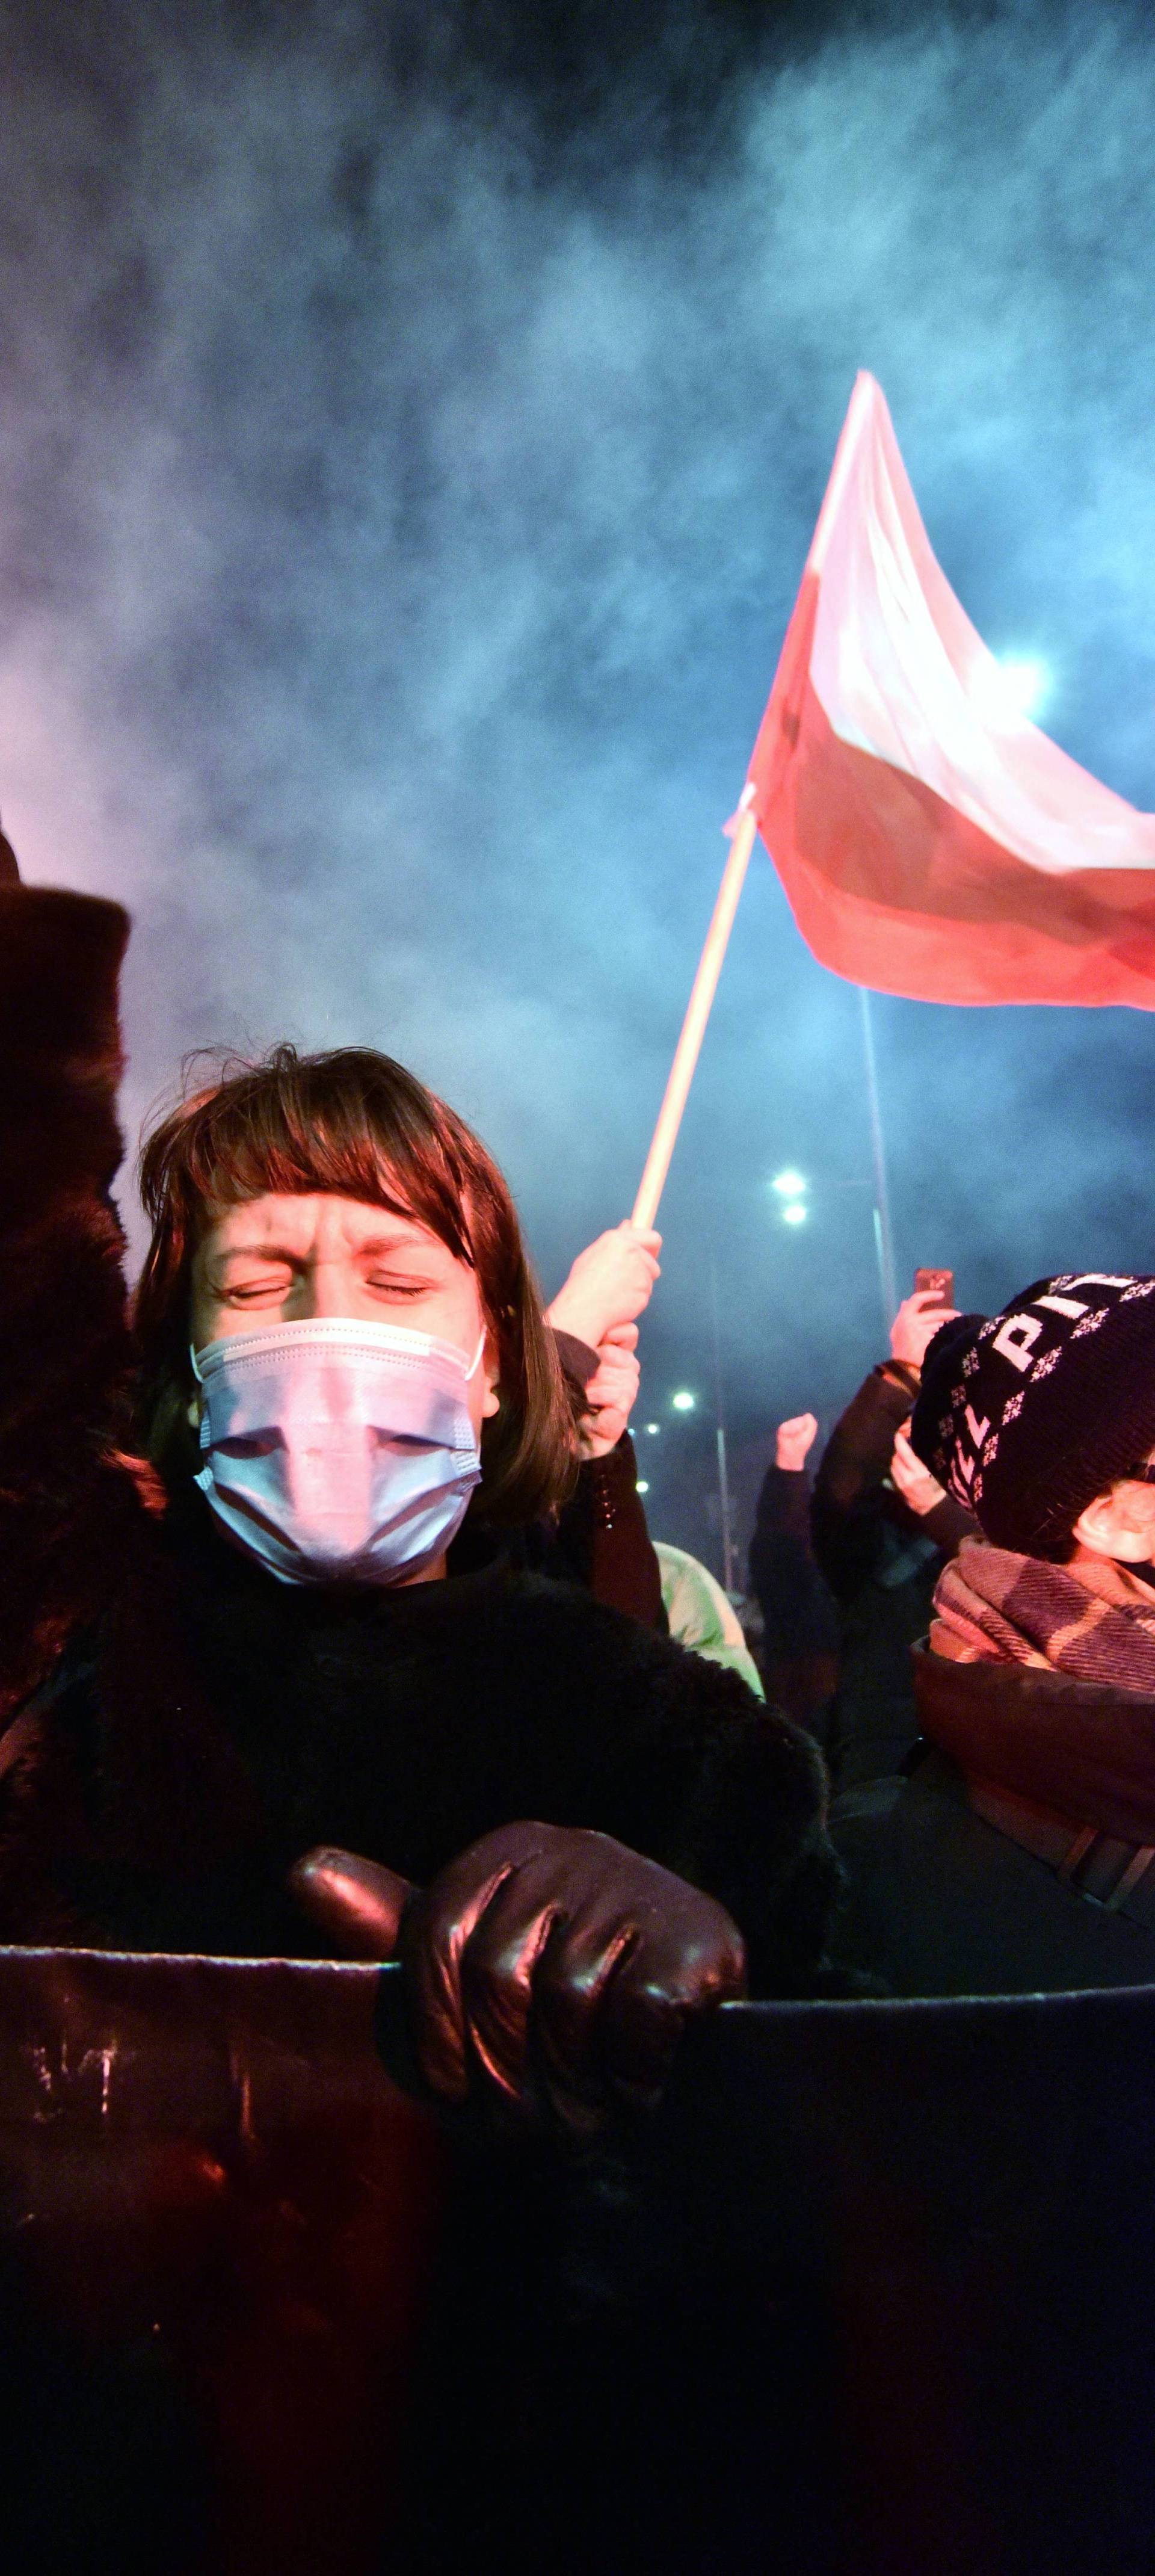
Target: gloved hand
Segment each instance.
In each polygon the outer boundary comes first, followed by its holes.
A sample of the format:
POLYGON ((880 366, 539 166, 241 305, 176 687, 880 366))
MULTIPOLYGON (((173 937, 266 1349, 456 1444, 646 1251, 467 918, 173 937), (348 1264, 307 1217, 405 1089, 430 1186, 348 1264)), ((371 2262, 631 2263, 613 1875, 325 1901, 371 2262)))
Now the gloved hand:
POLYGON ((688 2015, 745 1993, 745 1954, 740 1933, 722 1906, 664 1868, 600 1833, 522 1822, 499 1828, 473 1845, 419 1894, 389 1870, 347 1852, 315 1851, 294 1866, 290 1882, 299 1899, 348 1954, 403 1960, 418 2063, 429 2089, 448 2102, 480 2101, 529 2112, 547 2102, 568 2126, 590 2131, 615 2107, 651 2108, 661 2096, 688 2015))

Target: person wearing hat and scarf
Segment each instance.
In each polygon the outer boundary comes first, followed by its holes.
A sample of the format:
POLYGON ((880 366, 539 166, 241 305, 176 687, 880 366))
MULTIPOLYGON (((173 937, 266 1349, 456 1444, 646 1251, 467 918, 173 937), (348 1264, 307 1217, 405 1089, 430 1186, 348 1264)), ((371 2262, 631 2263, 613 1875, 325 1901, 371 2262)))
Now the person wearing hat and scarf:
POLYGON ((921 1741, 903 1779, 876 1781, 835 1800, 831 1830, 851 1883, 838 1947, 845 1960, 880 1973, 897 1995, 1008 1993, 1141 1984, 1155 1977, 1155 1277, 1078 1273, 1035 1282, 996 1317, 953 1317, 928 1347, 910 1434, 916 1456, 981 1526, 939 1577, 929 1638, 913 1650, 921 1741))

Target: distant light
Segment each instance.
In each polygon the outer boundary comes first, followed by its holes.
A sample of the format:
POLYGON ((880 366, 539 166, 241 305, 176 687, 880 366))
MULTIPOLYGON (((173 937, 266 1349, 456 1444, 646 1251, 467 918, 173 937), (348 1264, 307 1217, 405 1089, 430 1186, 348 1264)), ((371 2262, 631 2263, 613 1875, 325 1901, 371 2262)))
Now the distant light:
POLYGON ((1053 692, 1053 674, 1047 663, 1038 657, 1027 655, 1007 655, 996 660, 993 667, 983 669, 972 682, 981 703, 985 700, 991 717, 1012 714, 1035 721, 1042 714, 1053 692))
POLYGON ((775 1176, 771 1184, 774 1191, 785 1201, 797 1201, 805 1196, 808 1186, 805 1177, 793 1169, 787 1169, 775 1176))
POLYGON ((1046 664, 1040 659, 1028 658, 1007 658, 1001 663, 1002 678, 1013 703, 1022 715, 1033 718, 1041 712, 1052 691, 1052 676, 1046 664))
POLYGON ((695 1396, 692 1392, 683 1389, 674 1393, 671 1399, 672 1409, 679 1412, 687 1413, 695 1408, 696 1400, 695 1396))
POLYGON ((648 1493, 650 1489, 648 1480, 640 1478, 636 1480, 636 1490, 639 1495, 644 1495, 648 1493))
POLYGON ((804 1203, 800 1201, 791 1201, 782 1208, 782 1221, 796 1227, 807 1220, 808 1211, 804 1203))
POLYGON ((659 1434, 661 1427, 658 1422, 648 1422, 645 1426, 645 1430, 648 1435, 655 1436, 659 1434))

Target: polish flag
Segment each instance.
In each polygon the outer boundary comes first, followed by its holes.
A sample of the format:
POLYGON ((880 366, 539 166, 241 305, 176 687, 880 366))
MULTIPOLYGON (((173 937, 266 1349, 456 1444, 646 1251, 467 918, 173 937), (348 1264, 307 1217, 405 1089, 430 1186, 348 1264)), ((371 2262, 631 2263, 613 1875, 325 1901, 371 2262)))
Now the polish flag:
POLYGON ((861 986, 951 1004, 1039 1003, 1155 1007, 1155 823, 1091 776, 1015 709, 999 665, 972 627, 934 558, 905 472, 882 391, 869 374, 858 376, 781 658, 752 758, 740 811, 752 809, 804 937, 821 962, 861 986))

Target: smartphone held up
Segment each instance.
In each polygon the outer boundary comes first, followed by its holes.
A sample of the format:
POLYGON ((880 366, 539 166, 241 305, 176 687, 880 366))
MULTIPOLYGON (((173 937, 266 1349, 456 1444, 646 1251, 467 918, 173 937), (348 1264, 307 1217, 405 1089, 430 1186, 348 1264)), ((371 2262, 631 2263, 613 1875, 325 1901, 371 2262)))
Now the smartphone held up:
POLYGON ((925 1267, 918 1267, 914 1274, 914 1293, 933 1297, 935 1307, 947 1310, 954 1309, 954 1275, 952 1269, 925 1267))

